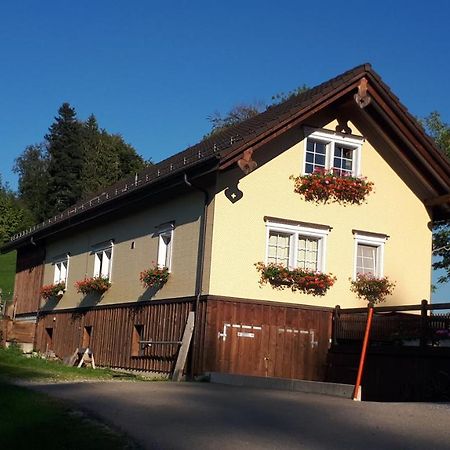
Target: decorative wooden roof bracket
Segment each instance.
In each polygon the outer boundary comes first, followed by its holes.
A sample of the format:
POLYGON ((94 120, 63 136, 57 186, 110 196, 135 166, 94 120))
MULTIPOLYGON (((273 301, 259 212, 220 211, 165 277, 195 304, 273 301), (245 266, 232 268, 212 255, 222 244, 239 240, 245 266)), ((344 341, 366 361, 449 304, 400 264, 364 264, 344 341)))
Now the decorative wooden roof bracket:
POLYGON ((359 107, 362 109, 369 105, 371 101, 371 97, 368 93, 368 80, 364 77, 363 77, 360 82, 359 86, 358 87, 358 93, 354 94, 354 98, 359 107))
POLYGON ((254 149, 250 148, 243 151, 241 159, 238 160, 237 163, 239 167, 244 173, 246 175, 253 171, 257 166, 257 163, 253 160, 252 159, 253 150, 254 149))

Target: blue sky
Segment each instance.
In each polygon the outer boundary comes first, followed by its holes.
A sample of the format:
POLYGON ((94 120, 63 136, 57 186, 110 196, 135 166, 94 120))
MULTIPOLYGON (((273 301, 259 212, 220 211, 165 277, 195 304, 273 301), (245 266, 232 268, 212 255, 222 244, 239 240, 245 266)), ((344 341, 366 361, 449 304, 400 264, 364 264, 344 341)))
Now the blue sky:
MULTIPOLYGON (((225 112, 238 102, 269 101, 272 94, 293 89, 302 84, 313 86, 363 62, 370 62, 395 93, 414 115, 424 116, 434 110, 440 111, 444 120, 450 122, 450 92, 448 85, 450 70, 450 42, 448 31, 450 20, 450 2, 446 1, 329 1, 312 2, 288 1, 153 1, 137 0, 131 1, 5 0, 0 3, 1 98, 0 103, 0 175, 14 187, 18 184, 11 170, 15 159, 27 145, 41 142, 61 103, 67 101, 75 107, 81 120, 94 112, 101 126, 112 132, 118 132, 144 156, 156 162, 198 141, 209 129, 208 116, 215 111, 225 112)), ((450 288, 435 295, 450 300, 450 288)))

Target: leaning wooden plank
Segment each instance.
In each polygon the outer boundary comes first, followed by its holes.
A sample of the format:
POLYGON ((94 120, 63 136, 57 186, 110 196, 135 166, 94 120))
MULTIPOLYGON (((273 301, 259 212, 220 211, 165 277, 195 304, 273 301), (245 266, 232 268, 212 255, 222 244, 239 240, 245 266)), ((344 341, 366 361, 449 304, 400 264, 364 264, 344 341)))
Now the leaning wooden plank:
POLYGON ((181 345, 173 374, 172 381, 180 381, 183 374, 183 370, 185 366, 189 348, 194 328, 195 314, 193 311, 189 312, 189 313, 184 332, 181 345))
POLYGON ((86 348, 84 352, 81 356, 80 361, 77 367, 80 369, 85 361, 85 357, 89 358, 89 348, 86 348))

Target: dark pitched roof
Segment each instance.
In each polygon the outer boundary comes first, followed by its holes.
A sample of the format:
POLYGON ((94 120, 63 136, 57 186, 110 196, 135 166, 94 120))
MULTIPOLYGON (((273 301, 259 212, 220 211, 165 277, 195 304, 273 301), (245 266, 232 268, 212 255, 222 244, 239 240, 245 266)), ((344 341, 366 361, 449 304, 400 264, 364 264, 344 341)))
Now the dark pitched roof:
POLYGON ((57 229, 59 224, 70 222, 77 216, 107 203, 116 201, 137 191, 151 189, 155 183, 190 169, 203 162, 213 159, 217 159, 223 167, 244 149, 263 136, 284 125, 309 108, 317 108, 331 96, 349 86, 355 87, 357 82, 364 76, 369 78, 377 83, 389 101, 398 108, 399 112, 403 115, 431 152, 437 166, 441 165, 450 180, 450 165, 447 160, 436 148, 433 142, 427 135, 369 64, 363 64, 285 101, 281 103, 270 107, 265 111, 253 117, 226 129, 144 170, 135 176, 122 180, 107 188, 101 193, 86 201, 78 203, 59 214, 14 236, 1 250, 6 251, 17 247, 37 233, 41 234, 46 228, 57 229))

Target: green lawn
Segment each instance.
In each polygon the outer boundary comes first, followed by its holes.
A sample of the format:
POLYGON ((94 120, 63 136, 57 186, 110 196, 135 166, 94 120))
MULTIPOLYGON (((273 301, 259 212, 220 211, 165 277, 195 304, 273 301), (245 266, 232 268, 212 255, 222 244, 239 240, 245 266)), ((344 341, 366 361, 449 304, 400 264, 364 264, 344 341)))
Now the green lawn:
POLYGON ((37 357, 25 357, 18 348, 11 347, 7 349, 0 349, 0 377, 15 378, 30 380, 35 380, 64 381, 89 379, 96 380, 106 380, 121 379, 142 380, 143 378, 131 374, 115 371, 108 369, 99 369, 69 367, 58 361, 50 361, 37 357))
POLYGON ((7 300, 12 300, 13 296, 14 282, 16 263, 16 252, 15 251, 5 254, 0 254, 0 287, 3 292, 3 298, 7 300))
POLYGON ((5 449, 31 449, 35 450, 64 449, 84 449, 109 450, 137 448, 128 438, 91 419, 79 413, 75 413, 61 403, 46 396, 21 387, 0 381, 0 448, 5 449))

